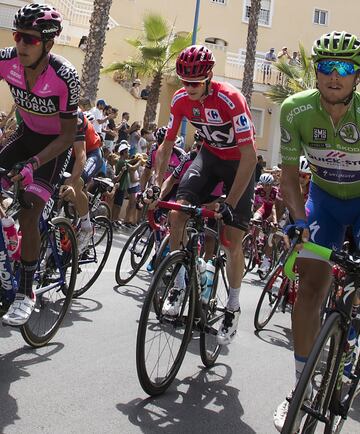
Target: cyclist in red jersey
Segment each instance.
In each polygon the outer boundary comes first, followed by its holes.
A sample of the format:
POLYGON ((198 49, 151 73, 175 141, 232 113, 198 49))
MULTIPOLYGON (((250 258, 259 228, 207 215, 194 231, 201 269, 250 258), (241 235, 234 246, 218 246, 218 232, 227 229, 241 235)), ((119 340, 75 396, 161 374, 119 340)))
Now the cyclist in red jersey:
POLYGON ((14 302, 3 319, 4 323, 11 325, 22 325, 28 320, 35 305, 35 297, 32 290, 33 279, 37 264, 40 247, 39 219, 45 204, 57 185, 70 157, 68 149, 73 144, 76 132, 77 116, 77 108, 80 88, 78 75, 74 67, 61 57, 50 54, 55 38, 62 30, 60 13, 53 8, 43 4, 30 4, 19 9, 14 20, 14 39, 17 47, 0 49, 0 78, 8 83, 19 113, 23 121, 0 153, 0 166, 9 170, 12 181, 21 181, 25 189, 25 199, 34 205, 29 209, 23 209, 18 217, 22 233, 21 269, 20 274, 19 289, 14 302), (16 166, 16 170, 10 170, 16 166))
MULTIPOLYGON (((215 60, 211 51, 206 46, 194 45, 183 50, 178 57, 176 63, 177 74, 185 86, 174 94, 171 104, 171 111, 167 134, 164 142, 157 152, 157 163, 155 184, 148 193, 154 201, 158 198, 165 171, 168 164, 176 136, 183 117, 187 118, 195 127, 203 140, 203 147, 181 181, 177 193, 177 201, 184 204, 190 203, 200 205, 203 197, 209 195, 219 181, 223 181, 228 194, 225 202, 218 206, 218 216, 227 225, 226 236, 232 242, 228 252, 227 274, 230 286, 230 291, 223 322, 218 333, 218 343, 224 345, 229 344, 236 333, 240 312, 239 296, 244 264, 242 245, 242 239, 250 221, 254 186, 254 170, 257 162, 254 141, 254 130, 249 109, 245 99, 239 90, 229 84, 214 81, 212 70, 215 60)), ((185 269, 178 273, 173 290, 164 302, 163 311, 164 315, 177 315, 184 296, 185 280, 185 269)), ((185 241, 183 237, 185 233, 184 228, 188 217, 180 212, 173 212, 171 216, 171 250, 178 249, 185 241)))

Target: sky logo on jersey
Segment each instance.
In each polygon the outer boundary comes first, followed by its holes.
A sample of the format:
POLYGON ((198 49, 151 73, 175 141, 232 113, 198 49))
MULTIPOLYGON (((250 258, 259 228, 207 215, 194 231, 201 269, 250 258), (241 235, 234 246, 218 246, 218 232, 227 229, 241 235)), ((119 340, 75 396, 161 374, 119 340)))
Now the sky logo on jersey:
POLYGON ((360 134, 355 124, 351 123, 347 123, 339 130, 339 134, 342 139, 347 143, 351 144, 356 143, 359 139, 360 134))
POLYGON ((206 121, 210 123, 223 123, 223 121, 217 109, 205 109, 205 113, 206 121))
POLYGON ((233 118, 235 129, 235 133, 240 133, 248 131, 250 131, 250 123, 246 113, 243 113, 234 117, 233 118))

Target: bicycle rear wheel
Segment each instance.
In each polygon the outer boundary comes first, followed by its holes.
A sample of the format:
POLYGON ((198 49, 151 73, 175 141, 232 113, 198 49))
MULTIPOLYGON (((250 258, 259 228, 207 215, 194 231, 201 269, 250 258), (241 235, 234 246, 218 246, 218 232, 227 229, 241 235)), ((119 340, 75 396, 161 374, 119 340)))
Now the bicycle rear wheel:
POLYGON ((324 418, 329 416, 328 411, 330 400, 337 380, 340 362, 343 355, 339 353, 340 345, 343 339, 342 320, 340 313, 335 312, 328 317, 317 338, 290 402, 289 408, 282 432, 286 434, 291 434, 300 429, 299 432, 308 434, 314 433, 320 418, 324 418), (309 385, 312 385, 313 390, 312 397, 308 398, 306 394, 309 389, 309 385), (306 418, 300 416, 302 416, 301 412, 307 412, 306 418), (302 418, 302 423, 299 428, 299 419, 302 418))
POLYGON ((70 305, 76 281, 78 265, 78 260, 77 245, 75 235, 71 225, 67 219, 61 217, 57 217, 48 222, 48 230, 42 234, 41 246, 37 271, 34 278, 34 290, 36 294, 36 302, 34 310, 26 324, 20 328, 22 336, 27 343, 33 347, 39 347, 43 346, 49 342, 58 330, 70 305))
POLYGON ((244 257, 244 270, 243 277, 250 271, 252 271, 256 265, 254 255, 254 249, 253 244, 254 242, 252 234, 248 234, 243 238, 242 245, 244 257))
POLYGON ((78 274, 75 289, 73 295, 74 298, 81 296, 95 283, 103 269, 108 259, 111 248, 113 236, 113 232, 111 223, 106 216, 98 216, 92 219, 94 233, 92 240, 85 252, 81 254, 78 260, 78 274), (98 242, 99 237, 102 239, 98 242))
POLYGON ((225 268, 226 259, 225 254, 218 257, 215 266, 214 283, 212 293, 208 304, 206 307, 206 320, 205 329, 200 334, 200 353, 203 364, 207 367, 213 366, 217 359, 221 351, 222 346, 217 343, 217 333, 222 323, 225 313, 225 309, 228 297, 229 289, 225 268))
POLYGON ((144 264, 150 255, 154 244, 154 234, 148 222, 143 222, 132 233, 123 247, 118 260, 115 273, 116 282, 120 285, 126 285, 136 274, 144 264))
POLYGON ((180 368, 181 364, 186 353, 187 346, 191 337, 195 303, 195 292, 192 287, 192 281, 191 272, 188 265, 187 254, 183 251, 174 251, 164 259, 154 276, 145 300, 140 317, 137 336, 136 353, 137 372, 140 383, 145 392, 153 396, 162 394, 171 384, 180 368), (163 315, 161 311, 164 302, 174 284, 175 278, 181 267, 185 267, 185 279, 186 283, 185 294, 179 310, 179 314, 174 316, 163 315), (157 293, 163 294, 160 312, 156 313, 154 306, 154 299, 157 293))
POLYGON ((268 324, 275 312, 280 302, 288 290, 289 281, 283 274, 283 267, 279 264, 271 274, 260 296, 256 309, 254 317, 254 325, 256 330, 260 331, 268 324))

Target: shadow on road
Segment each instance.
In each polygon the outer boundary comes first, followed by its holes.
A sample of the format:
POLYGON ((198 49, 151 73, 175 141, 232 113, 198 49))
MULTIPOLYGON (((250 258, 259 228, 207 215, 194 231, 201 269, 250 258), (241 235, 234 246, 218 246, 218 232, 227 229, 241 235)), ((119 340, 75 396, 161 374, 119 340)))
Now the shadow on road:
POLYGON ((269 344, 274 345, 285 348, 293 352, 292 336, 291 329, 280 325, 274 325, 273 327, 279 329, 277 330, 264 329, 260 331, 255 331, 254 334, 261 340, 269 344))
POLYGON ((241 420, 244 412, 239 399, 239 390, 227 384, 231 377, 231 368, 223 364, 218 364, 210 369, 203 369, 194 376, 188 377, 181 381, 175 380, 171 388, 163 396, 144 399, 137 398, 126 404, 118 404, 117 409, 128 417, 129 421, 134 425, 139 427, 143 433, 151 433, 164 431, 168 434, 183 433, 215 433, 219 432, 251 434, 256 432, 241 420))
MULTIPOLYGON (((50 361, 52 356, 63 348, 64 344, 52 342, 45 347, 36 350, 25 346, 7 354, 0 355, 0 432, 3 433, 5 428, 13 423, 20 418, 17 414, 18 410, 16 399, 10 395, 9 391, 12 384, 21 379, 29 376, 28 370, 29 366, 45 362, 50 361)), ((34 394, 36 394, 37 390, 34 390, 34 394)))
POLYGON ((103 305, 99 301, 88 298, 80 298, 72 299, 72 303, 70 308, 65 316, 60 328, 72 326, 76 322, 92 322, 92 320, 86 316, 87 313, 94 312, 102 309, 103 305))

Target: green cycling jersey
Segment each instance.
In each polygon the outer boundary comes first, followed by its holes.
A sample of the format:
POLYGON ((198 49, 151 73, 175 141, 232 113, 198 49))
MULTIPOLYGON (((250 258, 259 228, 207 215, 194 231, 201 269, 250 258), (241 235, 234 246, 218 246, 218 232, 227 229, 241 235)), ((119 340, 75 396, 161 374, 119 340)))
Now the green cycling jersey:
POLYGON ((301 92, 288 97, 282 104, 280 117, 281 135, 281 153, 283 165, 299 165, 299 158, 304 153, 308 160, 312 174, 312 181, 329 194, 340 199, 348 199, 360 197, 360 94, 356 91, 346 113, 336 126, 330 116, 321 104, 319 91, 315 89, 301 92))

